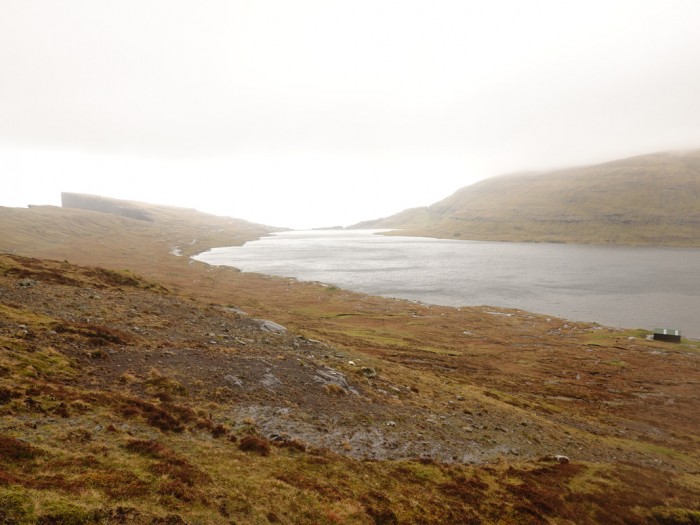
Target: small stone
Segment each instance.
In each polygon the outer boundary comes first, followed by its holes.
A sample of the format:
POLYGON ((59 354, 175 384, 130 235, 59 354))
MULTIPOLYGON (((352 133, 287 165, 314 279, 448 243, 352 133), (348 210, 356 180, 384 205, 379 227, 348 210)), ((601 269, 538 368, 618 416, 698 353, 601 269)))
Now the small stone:
POLYGON ((377 376, 377 372, 372 368, 368 367, 363 367, 362 370, 363 375, 368 378, 373 378, 377 376))
POLYGON ((247 316, 248 314, 244 311, 240 309, 233 307, 224 307, 223 310, 227 312, 232 313, 243 316, 247 316))
POLYGON ((226 383, 227 383, 233 386, 242 387, 244 383, 243 382, 239 377, 232 375, 227 375, 223 378, 226 383))

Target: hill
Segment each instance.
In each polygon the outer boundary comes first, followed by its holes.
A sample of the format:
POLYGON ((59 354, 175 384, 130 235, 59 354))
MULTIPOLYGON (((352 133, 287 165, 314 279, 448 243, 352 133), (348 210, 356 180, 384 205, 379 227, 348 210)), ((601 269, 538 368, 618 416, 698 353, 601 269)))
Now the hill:
POLYGON ((217 232, 195 244, 245 237, 266 229, 243 223, 222 229, 223 219, 172 210, 168 221, 149 209, 152 221, 82 210, 42 207, 2 211, 0 249, 16 253, 0 256, 0 523, 216 523, 694 523, 700 513, 700 422, 697 418, 700 344, 689 341, 678 344, 649 341, 644 331, 620 331, 517 311, 482 307, 454 309, 372 297, 324 286, 209 267, 173 253, 172 246, 187 246, 195 234, 217 232))
POLYGON ((602 164, 541 173, 527 173, 490 178, 459 190, 451 196, 426 208, 409 210, 388 218, 362 223, 356 227, 406 229, 405 234, 465 239, 538 242, 565 242, 607 244, 700 246, 700 151, 679 153, 663 153, 641 156, 602 164))
POLYGON ((244 220, 210 215, 196 210, 114 199, 98 196, 64 193, 62 197, 64 207, 44 206, 31 206, 27 208, 0 207, 0 223, 3 227, 0 249, 10 252, 39 254, 51 258, 64 258, 86 261, 103 261, 106 252, 118 268, 127 267, 135 261, 149 258, 153 265, 162 257, 192 255, 216 246, 237 245, 281 229, 252 223, 244 220), (158 255, 153 258, 146 246, 152 246, 158 255))

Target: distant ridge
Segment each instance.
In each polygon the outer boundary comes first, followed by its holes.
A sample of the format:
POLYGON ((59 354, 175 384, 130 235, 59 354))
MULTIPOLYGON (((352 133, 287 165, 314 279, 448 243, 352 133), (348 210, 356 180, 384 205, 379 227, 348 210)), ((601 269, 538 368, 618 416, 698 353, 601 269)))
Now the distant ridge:
POLYGON ((700 246, 700 149, 691 152, 659 153, 640 156, 594 165, 553 171, 499 176, 462 188, 449 197, 428 207, 409 209, 387 218, 361 223, 353 227, 372 228, 396 228, 405 230, 393 234, 430 236, 444 238, 508 241, 646 245, 700 246))
POLYGON ((62 192, 61 197, 62 208, 79 209, 111 214, 146 221, 153 222, 152 214, 145 210, 145 206, 137 203, 98 196, 74 193, 62 192))
POLYGON ((0 240, 0 250, 16 253, 29 253, 48 258, 65 258, 65 253, 70 253, 78 258, 91 255, 95 250, 89 247, 90 241, 119 245, 124 249, 111 254, 114 260, 122 259, 125 265, 135 257, 140 257, 144 245, 155 242, 166 245, 171 252, 187 257, 216 246, 239 245, 283 228, 262 225, 235 218, 211 215, 193 209, 116 199, 102 196, 63 192, 61 196, 63 207, 47 206, 31 206, 27 208, 0 207, 0 222, 3 226, 3 234, 0 240))

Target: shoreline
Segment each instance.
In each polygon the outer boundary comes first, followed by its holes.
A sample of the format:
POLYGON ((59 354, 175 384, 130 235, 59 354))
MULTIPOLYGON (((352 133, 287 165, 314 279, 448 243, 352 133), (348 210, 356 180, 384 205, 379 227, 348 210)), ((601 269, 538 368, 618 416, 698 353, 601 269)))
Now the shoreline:
MULTIPOLYGON (((686 323, 658 320, 654 313, 657 307, 640 309, 640 319, 647 318, 644 322, 635 323, 617 315, 621 298, 629 302, 642 301, 650 305, 657 304, 653 293, 649 292, 645 295, 635 292, 618 294, 615 305, 607 307, 610 312, 600 315, 594 309, 598 295, 600 303, 616 296, 594 290, 585 292, 586 296, 581 296, 582 291, 575 289, 568 295, 558 294, 556 288, 546 287, 542 289, 513 280, 512 285, 502 280, 476 282, 477 295, 469 295, 470 291, 449 289, 445 277, 437 280, 443 284, 442 291, 424 293, 396 283, 394 274, 387 274, 388 284, 381 280, 380 270, 361 270, 355 269, 347 275, 340 273, 341 262, 331 271, 324 267, 313 272, 298 269, 299 264, 296 260, 291 267, 285 267, 283 262, 279 262, 280 250, 275 250, 275 265, 268 265, 267 261, 242 260, 237 262, 226 262, 226 249, 244 249, 245 244, 240 246, 220 247, 198 253, 191 258, 213 267, 225 266, 243 272, 313 283, 322 283, 359 293, 364 293, 388 299, 399 299, 452 308, 488 306, 498 308, 512 308, 544 316, 553 316, 573 322, 583 322, 607 326, 618 330, 641 329, 651 333, 654 328, 668 328, 667 323, 672 328, 679 328, 688 340, 700 340, 700 332, 696 333, 686 323), (537 297, 534 303, 524 293, 531 288, 534 294, 542 294, 542 290, 565 308, 551 309, 544 299, 537 297), (489 288, 495 286, 499 291, 501 301, 494 301, 492 296, 485 295, 489 288), (222 253, 218 260, 206 257, 207 252, 222 253), (513 286, 514 300, 507 296, 506 286, 513 286), (461 300, 466 297, 473 297, 472 302, 461 300), (380 278, 374 286, 372 278, 380 278), (588 303, 588 316, 585 310, 588 303), (576 315, 577 308, 581 315, 576 315)), ((626 258, 637 258, 640 250, 652 250, 657 258, 679 248, 650 247, 600 247, 589 245, 563 245, 556 243, 552 245, 493 241, 494 245, 509 249, 515 245, 537 250, 541 247, 548 251, 552 247, 558 252, 573 247, 573 256, 580 256, 579 250, 583 251, 583 255, 592 250, 598 252, 611 248, 626 258)), ((301 235, 317 235, 318 231, 297 231, 301 235)), ((327 233, 332 237, 344 233, 333 230, 327 233)), ((489 241, 476 241, 472 246, 482 245, 486 242, 493 247, 489 241)), ((354 230, 346 233, 353 235, 362 231, 354 230)), ((672 302, 678 299, 666 299, 672 302)), ((681 314, 692 310, 686 309, 681 314)))

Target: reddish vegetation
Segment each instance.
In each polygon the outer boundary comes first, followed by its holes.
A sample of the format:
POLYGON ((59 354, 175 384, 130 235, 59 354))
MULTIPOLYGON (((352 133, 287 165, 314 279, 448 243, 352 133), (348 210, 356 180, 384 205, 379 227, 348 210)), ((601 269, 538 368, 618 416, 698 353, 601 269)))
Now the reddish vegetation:
POLYGON ((125 332, 108 327, 85 323, 69 323, 63 322, 55 325, 54 330, 58 333, 62 333, 75 334, 87 338, 92 345, 97 346, 105 346, 111 344, 125 345, 134 340, 134 338, 125 332))
POLYGON ((240 450, 248 452, 253 452, 259 454, 263 456, 269 456, 271 448, 269 441, 263 438, 256 436, 247 436, 240 440, 239 446, 240 450))
POLYGON ((41 454, 40 450, 24 442, 12 437, 3 435, 0 434, 0 457, 5 461, 16 463, 24 462, 32 460, 41 454))
POLYGON ((122 406, 121 412, 124 417, 131 417, 142 416, 149 424, 156 428, 165 432, 182 432, 185 428, 181 421, 171 413, 156 405, 148 402, 137 399, 129 399, 122 406))

